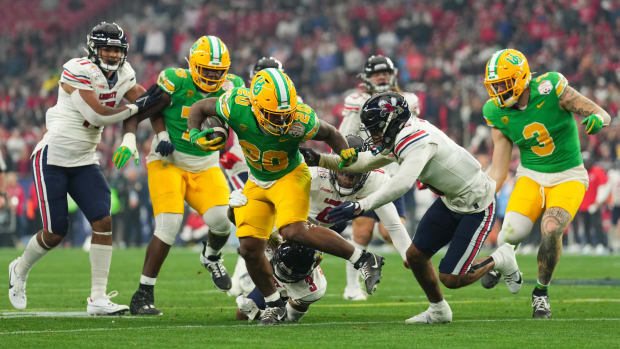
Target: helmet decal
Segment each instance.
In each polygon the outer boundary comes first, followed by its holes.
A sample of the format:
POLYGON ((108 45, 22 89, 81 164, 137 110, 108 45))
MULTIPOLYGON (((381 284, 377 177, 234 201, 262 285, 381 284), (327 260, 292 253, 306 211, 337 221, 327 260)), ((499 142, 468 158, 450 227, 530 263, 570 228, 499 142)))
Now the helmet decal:
POLYGON ((289 95, 287 83, 281 71, 277 69, 272 68, 264 69, 271 77, 275 84, 276 88, 276 93, 278 101, 278 110, 290 108, 290 95, 289 95))

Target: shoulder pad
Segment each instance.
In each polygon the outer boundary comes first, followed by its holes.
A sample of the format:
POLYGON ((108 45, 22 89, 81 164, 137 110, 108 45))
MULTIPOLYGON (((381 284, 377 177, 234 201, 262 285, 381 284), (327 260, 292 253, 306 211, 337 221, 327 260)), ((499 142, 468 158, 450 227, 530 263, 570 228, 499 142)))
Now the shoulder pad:
POLYGON ((344 103, 345 105, 345 109, 349 109, 355 111, 360 110, 364 103, 371 97, 369 94, 359 91, 355 91, 347 96, 345 99, 344 103))
MULTIPOLYGON (((413 122, 407 124, 399 133, 396 138, 394 149, 394 153, 399 157, 406 148, 408 148, 414 144, 422 144, 419 142, 424 142, 424 138, 428 140, 430 133, 426 130, 417 122, 413 122)), ((419 119, 422 122, 426 122, 426 121, 419 119)))
POLYGON ((63 71, 61 75, 60 81, 78 89, 92 90, 92 80, 102 74, 101 70, 96 65, 86 58, 73 58, 63 65, 63 71))

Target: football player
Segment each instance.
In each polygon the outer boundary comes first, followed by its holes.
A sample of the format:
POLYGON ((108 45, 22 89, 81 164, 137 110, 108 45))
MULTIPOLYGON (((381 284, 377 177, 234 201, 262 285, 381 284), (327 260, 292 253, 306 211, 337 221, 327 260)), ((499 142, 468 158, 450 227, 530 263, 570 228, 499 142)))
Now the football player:
POLYGON ((96 150, 104 126, 114 124, 149 108, 161 95, 155 87, 145 93, 144 88, 136 84, 134 71, 126 60, 128 49, 126 34, 116 23, 101 22, 93 28, 87 36, 87 56, 70 60, 64 64, 59 83, 58 102, 46 112, 47 132, 35 148, 31 156, 37 197, 44 227, 30 239, 22 255, 9 264, 9 298, 15 309, 25 309, 27 305, 26 282, 29 272, 36 262, 64 239, 68 228, 67 194, 71 195, 91 224, 93 230, 90 248, 91 278, 91 295, 87 299, 87 313, 91 315, 107 315, 124 313, 129 307, 109 301, 118 293, 115 291, 105 294, 112 254, 112 223, 110 215, 111 196, 110 190, 99 166, 96 150), (134 103, 120 107, 122 98, 134 103))
MULTIPOLYGON (((326 291, 327 281, 319 265, 322 259, 322 253, 313 249, 294 242, 287 241, 279 245, 275 251, 270 253, 274 256, 269 259, 274 271, 274 285, 286 302, 286 314, 282 321, 293 322, 298 322, 307 312, 311 304, 315 303, 323 297, 326 291)), ((241 295, 236 298, 237 308, 237 320, 246 319, 250 321, 258 319, 265 308, 265 300, 258 289, 254 288, 247 296, 241 295)))
MULTIPOLYGON (((362 105, 373 95, 387 91, 392 91, 401 93, 407 101, 412 115, 416 117, 419 113, 418 104, 418 98, 414 93, 402 92, 397 83, 398 70, 390 58, 380 55, 372 55, 366 61, 363 72, 358 75, 363 83, 363 89, 354 91, 345 98, 345 105, 342 113, 343 117, 339 130, 343 135, 354 134, 366 138, 360 116, 362 105)), ((353 244, 361 248, 366 248, 371 241, 375 223, 379 221, 379 230, 384 238, 389 242, 389 236, 383 222, 380 221, 374 211, 369 211, 352 221, 353 244)), ((359 282, 359 274, 348 262, 346 266, 347 283, 342 297, 347 300, 363 300, 367 297, 361 290, 359 282)), ((405 200, 402 196, 393 201, 396 207, 403 223, 405 222, 405 200)), ((394 175, 398 169, 398 165, 394 163, 387 166, 384 170, 390 175, 394 175)))
MULTIPOLYGON (((551 312, 548 295, 548 287, 562 250, 562 235, 574 217, 583 199, 588 183, 588 174, 583 164, 577 125, 572 114, 576 114, 584 118, 582 122, 588 135, 594 135, 611 122, 610 114, 568 85, 566 78, 559 72, 548 72, 533 78, 526 57, 516 49, 504 49, 494 53, 486 64, 484 84, 490 97, 483 107, 483 115, 491 130, 494 146, 490 175, 497 183, 496 191, 501 188, 508 172, 514 142, 518 145, 520 152, 520 163, 516 173, 517 181, 510 197, 502 227, 498 237, 498 243, 506 242, 515 247, 528 236, 535 221, 541 216, 541 242, 538 253, 538 279, 532 294, 533 318, 551 318, 551 312)), ((492 272, 481 281, 486 288, 493 287, 501 275, 496 272, 492 272)))
MULTIPOLYGON (((163 104, 156 104, 148 113, 161 113, 164 117, 151 119, 156 133, 147 160, 148 183, 155 219, 155 230, 147 248, 138 290, 134 293, 130 305, 130 312, 134 315, 162 315, 161 311, 154 306, 154 286, 161 267, 181 227, 185 202, 200 214, 209 228, 208 242, 204 242, 200 258, 202 265, 210 271, 215 286, 225 292, 231 288, 230 277, 222 262, 221 250, 227 241, 233 226, 227 218, 229 189, 218 162, 219 153, 215 147, 206 147, 199 149, 190 143, 191 134, 187 130, 187 120, 191 105, 204 98, 217 97, 232 89, 245 86, 241 78, 228 72, 231 62, 228 49, 222 40, 214 36, 202 36, 191 46, 189 54, 189 68, 168 68, 161 72, 156 84, 163 93, 163 104)), ((115 154, 114 160, 117 167, 123 167, 131 154, 131 145, 124 141, 128 138, 134 139, 135 125, 133 129, 128 129, 123 142, 115 154)))
MULTIPOLYGON (((346 201, 359 200, 381 189, 390 177, 381 169, 360 173, 354 173, 330 170, 318 167, 310 167, 311 180, 310 205, 308 220, 311 224, 319 225, 329 228, 340 234, 346 227, 347 223, 334 224, 325 218, 328 211, 346 201)), ((389 235, 401 257, 406 261, 406 251, 411 242, 408 232, 400 220, 395 205, 391 202, 376 209, 377 216, 384 222, 389 235)), ((247 282, 245 266, 242 262, 242 267, 237 267, 234 272, 238 274, 239 294, 251 291, 255 285, 247 282)), ((367 146, 362 138, 356 135, 348 135, 346 139, 349 146, 359 151, 367 151, 367 146)), ((239 191, 235 191, 231 194, 230 203, 231 207, 238 207, 244 204, 232 204, 238 202, 243 203, 247 202, 247 198, 239 191)))
POLYGON ((372 151, 359 153, 358 161, 346 167, 339 163, 338 157, 317 153, 310 149, 303 150, 306 162, 335 170, 340 169, 353 172, 363 172, 395 162, 399 163, 398 171, 381 189, 358 201, 346 201, 327 212, 326 218, 333 223, 349 220, 394 200, 410 189, 418 180, 440 196, 425 213, 418 227, 412 243, 406 252, 407 262, 430 302, 427 310, 406 320, 405 323, 431 323, 452 322, 452 312, 441 292, 430 258, 442 247, 451 244, 439 266, 439 279, 447 288, 458 288, 471 284, 493 268, 500 270, 506 275, 520 279, 513 249, 508 245, 502 246, 489 257, 475 260, 493 224, 495 212, 495 182, 481 170, 481 166, 475 158, 434 126, 424 120, 412 116, 404 96, 394 92, 384 92, 371 97, 362 108, 361 119, 369 135, 368 140, 373 146, 372 151))
MULTIPOLYGON (((264 255, 266 242, 275 225, 285 240, 290 240, 350 260, 360 269, 365 280, 368 293, 372 293, 381 277, 381 269, 384 262, 383 257, 355 248, 335 232, 321 226, 309 226, 306 221, 310 204, 310 173, 299 151, 299 144, 310 139, 324 141, 339 154, 343 163, 349 164, 355 161, 355 150, 348 147, 345 139, 332 125, 320 122, 311 106, 298 102, 293 82, 282 70, 268 67, 254 75, 250 88, 236 88, 217 98, 207 98, 193 105, 189 117, 190 140, 195 144, 213 129, 198 131, 205 116, 221 117, 237 134, 247 163, 250 169, 250 177, 244 187, 243 193, 248 199, 247 205, 235 209, 237 235, 240 239, 240 250, 253 281, 265 298, 267 307, 261 315, 261 325, 276 325, 285 315, 285 305, 273 283, 272 269, 264 255)), ((216 144, 221 141, 217 137, 204 144, 216 144)))

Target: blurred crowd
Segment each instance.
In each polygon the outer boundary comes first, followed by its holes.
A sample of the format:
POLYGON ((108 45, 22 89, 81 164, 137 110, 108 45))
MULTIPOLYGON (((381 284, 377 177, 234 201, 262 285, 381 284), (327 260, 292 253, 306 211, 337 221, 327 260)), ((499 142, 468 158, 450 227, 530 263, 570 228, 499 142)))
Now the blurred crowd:
MULTIPOLYGON (((29 154, 45 131, 45 110, 55 104, 60 67, 70 58, 84 55, 85 37, 92 26, 102 20, 118 22, 128 34, 130 45, 128 60, 136 71, 139 84, 149 87, 162 69, 172 66, 185 67, 189 46, 202 34, 218 35, 229 47, 233 64, 229 71, 247 80, 249 68, 263 55, 280 59, 306 102, 316 109, 320 118, 337 126, 340 121, 344 97, 359 85, 358 75, 368 55, 379 53, 391 57, 397 66, 400 88, 418 94, 422 117, 432 122, 477 156, 482 164, 489 163, 491 147, 490 133, 483 121, 480 109, 488 97, 482 83, 484 66, 491 53, 500 48, 510 47, 520 49, 528 57, 531 69, 536 72, 559 71, 565 75, 572 86, 607 110, 612 117, 612 124, 597 136, 582 136, 582 147, 613 182, 620 152, 620 128, 617 121, 620 107, 620 2, 608 0, 489 0, 387 1, 353 0, 340 1, 312 0, 240 0, 218 1, 180 0, 122 1, 40 0, 34 10, 31 2, 20 2, 18 16, 28 17, 0 30, 0 149, 6 167, 0 187, 17 217, 14 230, 18 236, 31 234, 37 223, 36 201, 31 200, 32 185, 29 154)), ((99 149, 102 167, 118 198, 118 224, 125 226, 122 244, 141 245, 148 236, 151 222, 144 164, 118 171, 111 166, 111 155, 122 140, 119 125, 105 128, 99 149)), ((602 223, 601 232, 614 236, 616 218, 612 213, 619 192, 597 207, 602 223)), ((566 240, 568 244, 611 247, 607 240, 590 238, 589 223, 574 226, 577 236, 566 240)), ((145 121, 138 132, 142 159, 148 152, 152 131, 145 121)))

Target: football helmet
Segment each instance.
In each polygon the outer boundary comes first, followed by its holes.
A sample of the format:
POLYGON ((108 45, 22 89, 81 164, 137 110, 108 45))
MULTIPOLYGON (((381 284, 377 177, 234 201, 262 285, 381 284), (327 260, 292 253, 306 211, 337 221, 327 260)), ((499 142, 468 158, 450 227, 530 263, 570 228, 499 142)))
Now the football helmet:
POLYGON ((274 68, 282 70, 282 64, 279 60, 275 58, 270 56, 271 57, 263 57, 259 59, 256 63, 250 70, 250 80, 252 80, 255 75, 260 71, 267 68, 274 68))
POLYGON ((516 103, 521 95, 529 85, 531 78, 531 72, 526 58, 520 51, 513 49, 504 49, 494 53, 488 61, 486 67, 484 84, 489 95, 495 104, 499 107, 511 107, 516 103))
POLYGON ((259 124, 263 130, 273 135, 281 136, 287 133, 294 119, 298 101, 295 87, 292 81, 282 70, 273 68, 268 68, 258 72, 252 80, 250 88, 250 97, 252 106, 252 110, 259 124))
POLYGON ((397 76, 398 70, 394 65, 391 58, 380 55, 372 55, 367 60, 365 64, 363 73, 360 73, 359 76, 366 86, 367 90, 372 93, 376 93, 385 92, 397 88, 397 76), (388 83, 386 84, 377 85, 372 82, 370 78, 372 74, 381 72, 390 72, 390 77, 388 83))
POLYGON ((271 260, 274 272, 274 277, 278 280, 285 283, 294 283, 304 279, 319 265, 323 257, 323 253, 298 243, 290 241, 286 241, 277 248, 271 260))
POLYGON ((118 24, 114 23, 101 22, 92 28, 91 32, 87 36, 87 46, 86 50, 88 54, 88 59, 105 71, 117 71, 124 63, 126 59, 128 48, 127 38, 123 29, 118 24), (121 56, 118 62, 114 64, 110 64, 103 61, 98 49, 105 46, 121 47, 121 56))
MULTIPOLYGON (((330 181, 333 187, 341 197, 351 195, 359 191, 364 185, 370 173, 368 172, 359 173, 339 171, 330 170, 330 181)), ((356 149, 357 153, 369 150, 368 144, 358 135, 347 135, 346 138, 349 147, 356 149)))
POLYGON ((215 36, 201 36, 190 48, 189 59, 188 59, 190 74, 195 84, 202 90, 206 92, 213 92, 218 91, 225 80, 226 76, 231 64, 230 56, 227 47, 222 40, 215 36))
POLYGON ((373 154, 377 154, 388 155, 393 149, 396 136, 410 118, 411 114, 406 100, 401 94, 389 91, 377 94, 368 99, 363 106, 360 117, 363 124, 363 129, 369 137, 365 140, 370 147, 373 154))

